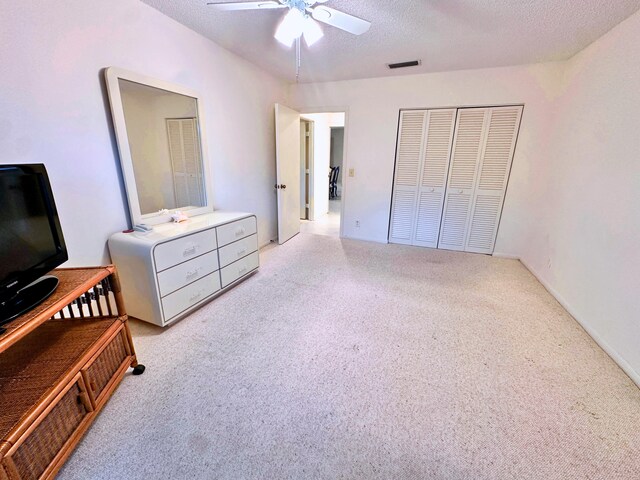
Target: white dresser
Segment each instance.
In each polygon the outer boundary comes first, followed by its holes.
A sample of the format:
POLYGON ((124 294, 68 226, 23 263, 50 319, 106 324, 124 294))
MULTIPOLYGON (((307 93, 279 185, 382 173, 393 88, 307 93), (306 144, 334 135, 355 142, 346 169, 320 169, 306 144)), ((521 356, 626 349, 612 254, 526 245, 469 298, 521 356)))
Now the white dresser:
POLYGON ((154 226, 151 232, 115 233, 109 240, 109 248, 113 262, 118 270, 127 311, 129 315, 160 326, 166 326, 188 314, 257 270, 259 263, 256 217, 251 213, 214 212, 196 216, 183 223, 168 223, 154 226))

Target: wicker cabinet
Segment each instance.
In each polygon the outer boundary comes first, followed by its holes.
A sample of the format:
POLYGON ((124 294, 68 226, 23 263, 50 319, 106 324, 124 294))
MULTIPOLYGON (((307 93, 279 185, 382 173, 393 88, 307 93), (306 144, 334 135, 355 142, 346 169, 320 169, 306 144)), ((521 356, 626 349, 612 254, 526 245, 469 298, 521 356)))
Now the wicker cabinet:
POLYGON ((84 269, 61 269, 53 272, 60 280, 60 285, 54 294, 41 305, 7 325, 0 338, 0 480, 44 479, 54 477, 99 411, 104 405, 130 366, 139 374, 145 368, 137 363, 114 267, 84 269))

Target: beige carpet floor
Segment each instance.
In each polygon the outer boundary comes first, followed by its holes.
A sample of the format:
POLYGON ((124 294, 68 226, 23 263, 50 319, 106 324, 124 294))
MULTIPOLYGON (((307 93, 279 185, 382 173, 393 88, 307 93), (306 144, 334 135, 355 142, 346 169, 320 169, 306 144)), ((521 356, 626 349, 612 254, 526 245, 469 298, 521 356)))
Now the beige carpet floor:
POLYGON ((141 378, 128 375, 59 475, 63 479, 640 479, 640 391, 519 262, 480 255, 342 240, 325 236, 301 234, 283 246, 263 250, 260 273, 166 331, 136 321, 133 328, 139 358, 148 368, 141 378))

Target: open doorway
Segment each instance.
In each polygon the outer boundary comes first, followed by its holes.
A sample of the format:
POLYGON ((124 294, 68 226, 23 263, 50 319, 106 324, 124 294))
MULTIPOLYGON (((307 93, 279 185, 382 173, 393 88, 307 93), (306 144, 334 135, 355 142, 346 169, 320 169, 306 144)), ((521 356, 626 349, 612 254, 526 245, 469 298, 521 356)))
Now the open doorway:
POLYGON ((300 178, 301 192, 301 232, 340 237, 341 215, 344 189, 343 185, 345 118, 345 112, 331 112, 329 113, 301 113, 301 123, 300 127, 301 135, 301 174, 300 178))

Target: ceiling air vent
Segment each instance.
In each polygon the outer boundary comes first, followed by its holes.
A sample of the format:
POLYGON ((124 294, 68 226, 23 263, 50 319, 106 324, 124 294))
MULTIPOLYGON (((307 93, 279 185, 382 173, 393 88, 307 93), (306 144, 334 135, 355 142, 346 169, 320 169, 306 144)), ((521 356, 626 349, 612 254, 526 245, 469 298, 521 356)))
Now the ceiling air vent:
POLYGON ((394 69, 410 67, 417 66, 421 65, 421 60, 415 60, 413 61, 402 62, 398 63, 388 64, 388 68, 390 69, 394 69))

